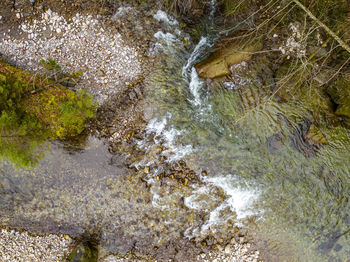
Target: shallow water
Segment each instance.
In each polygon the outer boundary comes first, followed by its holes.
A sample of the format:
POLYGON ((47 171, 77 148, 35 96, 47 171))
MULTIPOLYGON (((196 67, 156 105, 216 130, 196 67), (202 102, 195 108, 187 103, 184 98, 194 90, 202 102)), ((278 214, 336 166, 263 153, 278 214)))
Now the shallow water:
MULTIPOLYGON (((180 155, 199 175, 201 170, 207 170, 209 177, 201 179, 206 185, 196 189, 191 196, 185 199, 185 203, 189 208, 209 212, 208 220, 198 228, 189 228, 185 235, 190 238, 219 231, 221 226, 233 220, 236 225, 248 227, 258 243, 267 261, 346 261, 350 256, 350 208, 349 197, 350 175, 350 132, 343 127, 327 128, 324 124, 319 127, 329 143, 316 152, 307 153, 308 148, 295 142, 295 139, 300 139, 300 127, 310 115, 311 107, 300 102, 282 103, 268 97, 256 87, 250 85, 253 79, 245 78, 240 75, 234 75, 234 83, 223 83, 227 88, 212 92, 208 91, 211 85, 198 78, 193 65, 204 57, 215 40, 213 36, 202 37, 197 46, 192 47, 193 53, 185 53, 173 29, 166 33, 167 37, 159 38, 164 57, 159 66, 159 70, 154 72, 149 81, 148 90, 148 117, 153 124, 158 123, 157 133, 172 145, 169 150, 163 153, 170 159, 180 155), (204 201, 211 192, 206 188, 214 184, 225 192, 227 198, 214 208, 208 208, 204 201), (279 136, 274 145, 268 142, 279 136)), ((245 70, 245 63, 241 67, 245 70)))

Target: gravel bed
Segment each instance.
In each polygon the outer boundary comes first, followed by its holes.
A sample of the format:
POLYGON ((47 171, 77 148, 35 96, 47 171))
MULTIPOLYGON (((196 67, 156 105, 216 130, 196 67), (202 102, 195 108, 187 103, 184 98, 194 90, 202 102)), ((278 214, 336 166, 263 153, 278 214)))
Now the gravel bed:
POLYGON ((17 262, 51 262, 63 261, 66 256, 68 255, 71 250, 72 243, 72 239, 67 236, 60 235, 36 236, 32 236, 25 232, 19 232, 12 230, 0 229, 0 261, 17 262))
POLYGON ((223 248, 219 247, 217 252, 211 251, 206 254, 202 254, 197 257, 198 261, 207 262, 259 262, 263 260, 259 259, 260 255, 260 252, 256 250, 251 250, 251 244, 247 243, 241 244, 243 243, 230 243, 223 248))
POLYGON ((26 69, 32 72, 37 72, 40 68, 40 59, 53 58, 61 65, 64 72, 71 73, 79 71, 83 71, 82 82, 81 80, 76 88, 86 88, 96 96, 97 100, 101 103, 111 95, 116 94, 123 86, 127 86, 141 74, 141 64, 138 53, 135 48, 129 46, 123 40, 121 34, 112 30, 103 28, 102 18, 99 16, 94 17, 90 15, 86 16, 77 14, 68 21, 63 17, 54 12, 49 9, 41 15, 41 19, 24 19, 21 13, 14 14, 18 21, 20 21, 18 28, 14 28, 0 36, 0 52, 10 59, 15 62, 16 66, 26 69), (11 34, 11 30, 17 32, 15 37, 11 34))

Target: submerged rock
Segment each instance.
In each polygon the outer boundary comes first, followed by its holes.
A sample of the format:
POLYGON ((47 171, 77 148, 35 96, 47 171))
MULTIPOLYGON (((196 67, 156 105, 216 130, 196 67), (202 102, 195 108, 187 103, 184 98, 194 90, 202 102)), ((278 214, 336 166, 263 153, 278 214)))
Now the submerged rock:
POLYGON ((279 133, 274 134, 267 138, 266 143, 268 148, 270 152, 275 152, 281 148, 284 144, 285 138, 282 132, 277 132, 279 133))
POLYGON ((328 143, 325 137, 320 130, 320 129, 313 124, 311 124, 308 129, 305 135, 304 134, 304 138, 311 146, 319 148, 324 145, 327 145, 328 143))
POLYGON ((216 46, 217 51, 216 51, 206 59, 195 66, 196 69, 199 76, 203 78, 214 78, 231 74, 228 66, 240 63, 245 60, 250 60, 254 52, 259 51, 262 47, 262 41, 255 39, 248 39, 247 37, 241 38, 237 40, 232 40, 232 36, 222 39, 216 46))
POLYGON ((82 242, 84 243, 80 243, 72 252, 69 256, 68 255, 67 261, 72 262, 97 262, 98 256, 98 249, 93 245, 89 242, 82 242))
POLYGON ((319 150, 324 146, 328 144, 328 142, 326 138, 318 127, 310 121, 308 120, 307 120, 303 122, 295 132, 292 138, 292 143, 297 150, 307 157, 311 157, 314 156, 317 152, 319 150))

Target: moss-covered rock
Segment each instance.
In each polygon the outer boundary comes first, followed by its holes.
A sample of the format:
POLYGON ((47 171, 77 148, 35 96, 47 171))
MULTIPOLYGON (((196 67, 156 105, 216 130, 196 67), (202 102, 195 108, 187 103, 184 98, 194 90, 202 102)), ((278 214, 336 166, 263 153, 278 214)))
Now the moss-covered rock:
POLYGON ((67 259, 70 262, 97 262, 98 258, 98 250, 95 246, 88 242, 84 243, 81 243, 75 248, 74 249, 67 259))
POLYGON ((74 136, 80 134, 85 127, 85 120, 94 116, 94 105, 92 101, 92 96, 81 90, 76 93, 61 86, 57 86, 45 90, 35 95, 27 97, 23 101, 23 110, 32 116, 37 118, 44 127, 49 129, 52 137, 62 138, 68 136, 74 136))
POLYGON ((339 78, 334 84, 327 89, 328 94, 330 95, 333 101, 337 104, 337 108, 335 114, 342 117, 348 122, 350 123, 350 74, 348 74, 344 76, 339 78))
POLYGON ((44 144, 45 140, 49 138, 61 138, 78 135, 83 131, 86 125, 86 120, 94 116, 96 109, 96 105, 92 100, 92 96, 83 91, 75 92, 60 85, 55 81, 44 76, 33 75, 26 71, 13 66, 0 59, 0 159, 8 159, 17 167, 25 167, 29 168, 35 166, 47 148, 44 144))

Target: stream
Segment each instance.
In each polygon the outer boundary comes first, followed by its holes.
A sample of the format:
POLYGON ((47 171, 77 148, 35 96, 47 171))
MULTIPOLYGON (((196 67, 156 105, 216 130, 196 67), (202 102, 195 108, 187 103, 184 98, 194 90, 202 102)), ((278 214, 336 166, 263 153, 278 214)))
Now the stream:
MULTIPOLYGON (((178 21, 160 11, 153 17, 165 26, 154 35, 155 41, 151 54, 160 56, 153 72, 146 78, 144 109, 146 122, 145 139, 139 141, 137 147, 145 153, 142 157, 134 161, 131 168, 125 164, 126 155, 113 155, 108 152, 108 145, 92 136, 88 138, 85 144, 73 149, 59 142, 48 142, 50 149, 36 167, 31 170, 16 169, 8 162, 1 163, 0 180, 0 224, 43 234, 59 232, 76 237, 85 236, 98 239, 101 254, 156 253, 159 259, 167 259, 176 253, 174 247, 184 247, 190 242, 200 243, 212 235, 228 238, 234 227, 247 229, 266 261, 347 261, 350 257, 350 205, 349 201, 350 169, 350 132, 341 126, 333 128, 319 127, 329 143, 311 156, 303 154, 294 141, 300 136, 300 126, 306 121, 307 109, 301 104, 280 103, 274 99, 268 99, 261 103, 255 103, 265 94, 248 84, 254 80, 235 75, 236 83, 222 81, 223 88, 216 92, 211 91, 212 83, 198 77, 194 65, 207 56, 220 36, 215 30, 213 9, 197 44, 192 43, 190 36, 181 31, 178 21), (161 181, 157 179, 164 171, 154 160, 154 152, 160 147, 166 148, 160 153, 168 164, 182 162, 195 173, 198 179, 185 186, 179 186, 177 181, 167 178, 161 181), (257 106, 248 110, 242 110, 242 97, 237 90, 237 85, 245 87, 246 92, 257 106), (136 172, 147 169, 146 175, 136 172)), ((237 71, 247 70, 244 62, 236 66, 237 71)))

